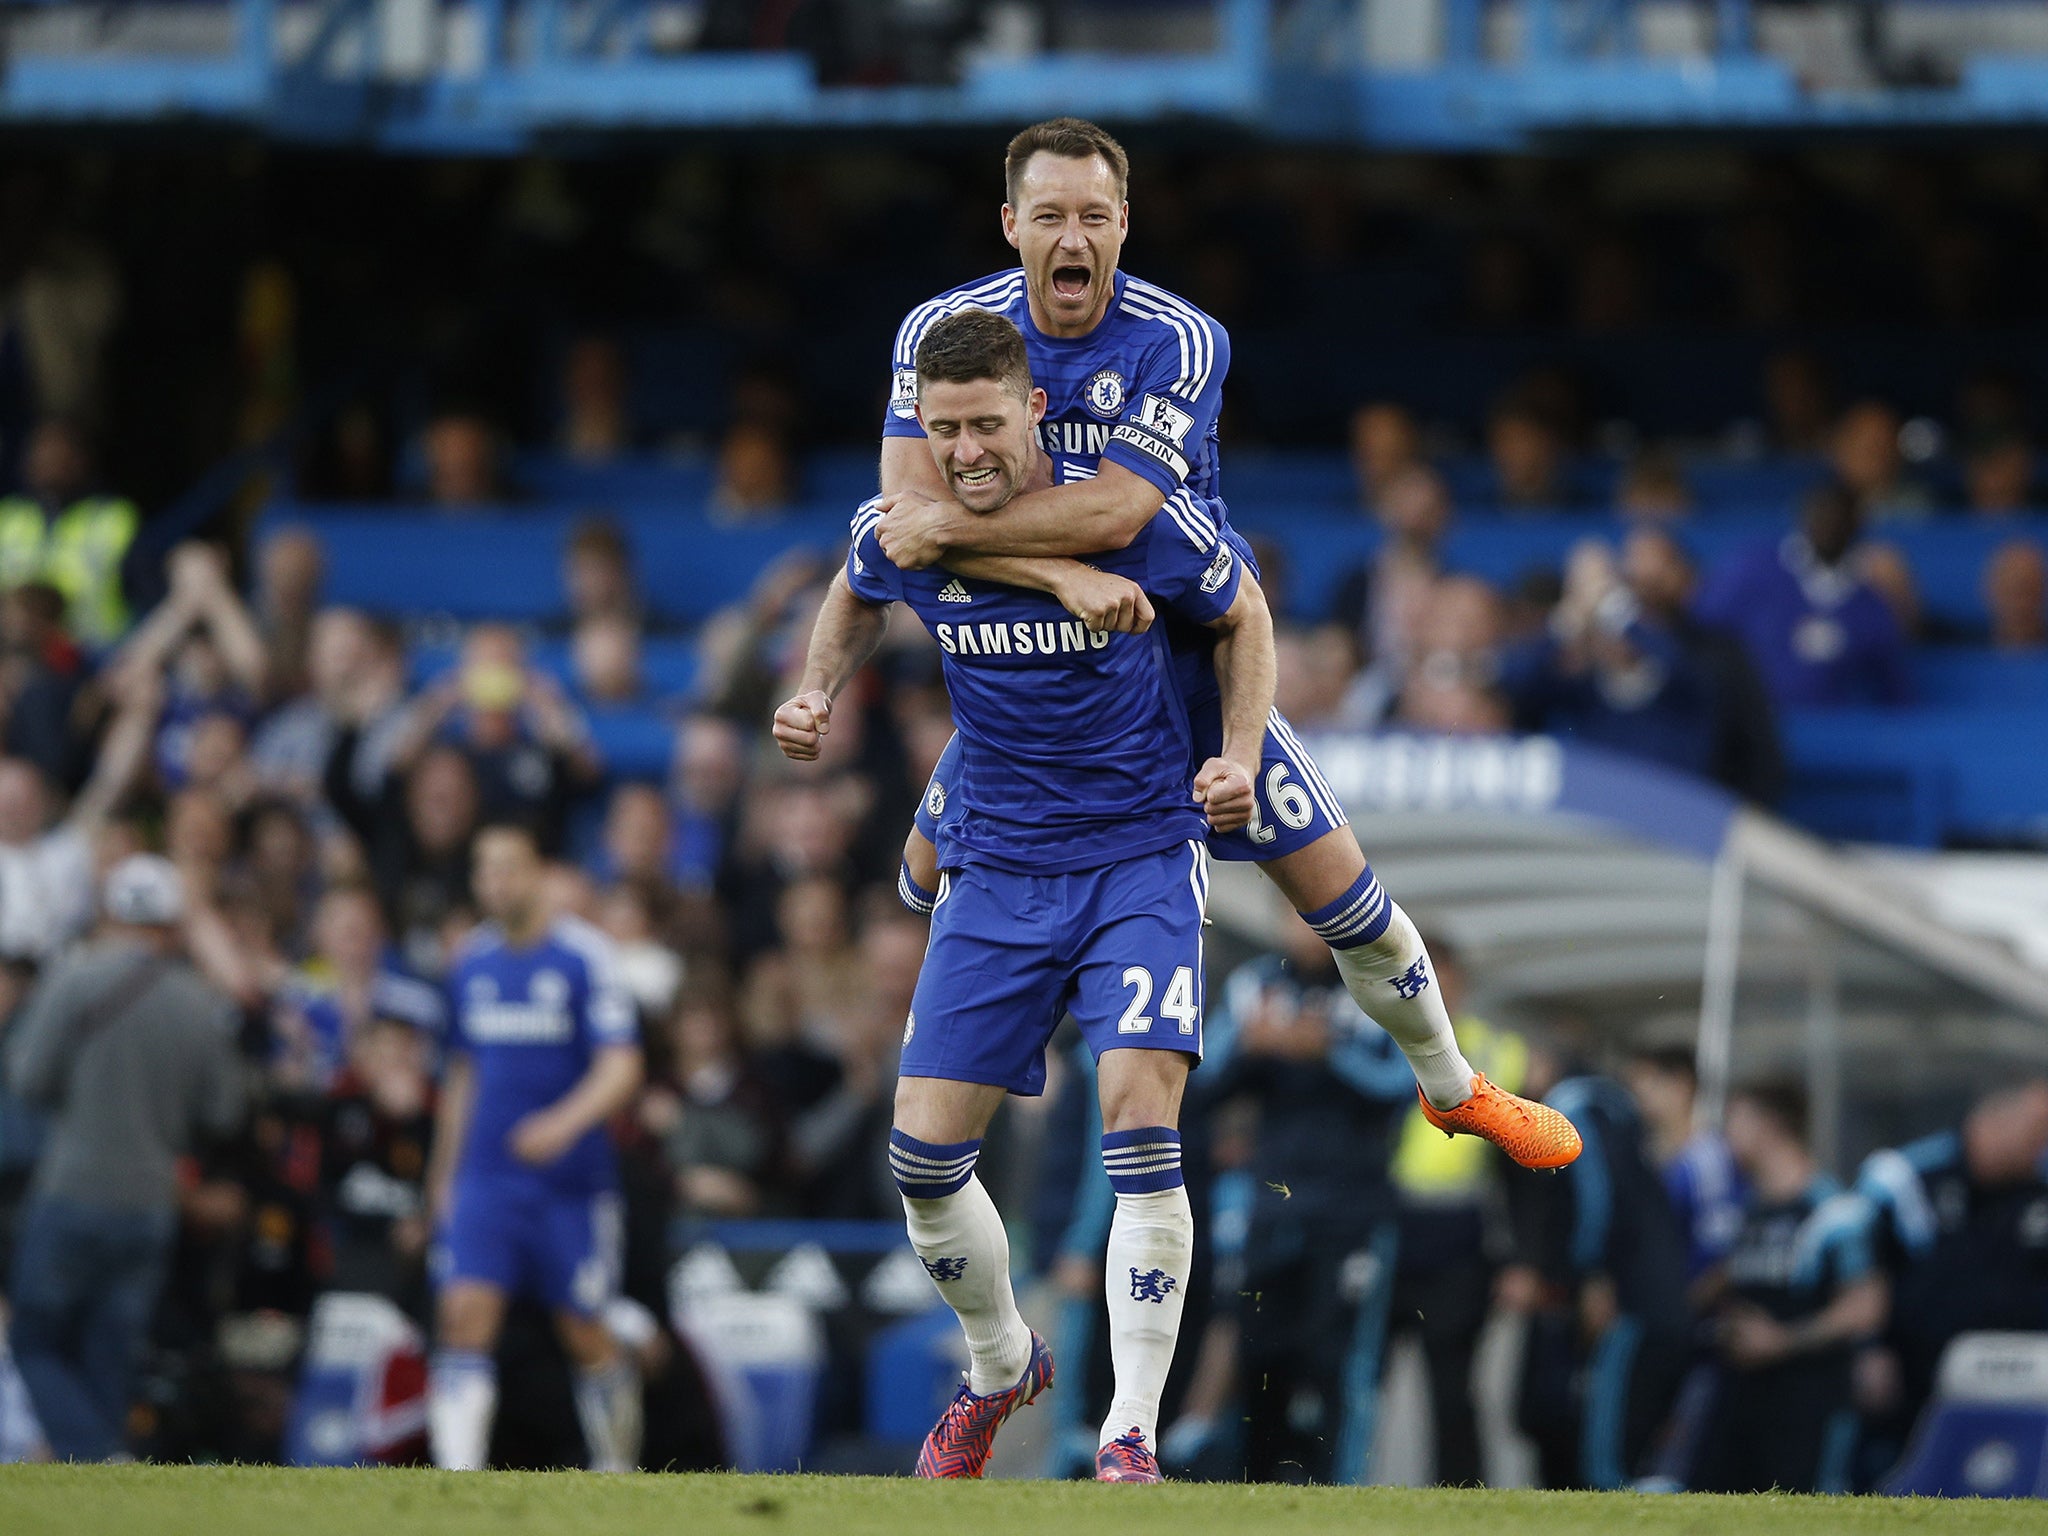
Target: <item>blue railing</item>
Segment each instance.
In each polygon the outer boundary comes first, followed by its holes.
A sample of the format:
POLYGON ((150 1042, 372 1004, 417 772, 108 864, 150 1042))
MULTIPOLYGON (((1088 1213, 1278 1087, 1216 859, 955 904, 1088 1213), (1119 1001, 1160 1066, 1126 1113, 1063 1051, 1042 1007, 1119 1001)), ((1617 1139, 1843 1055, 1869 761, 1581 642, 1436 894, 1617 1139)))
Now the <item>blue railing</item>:
POLYGON ((1411 58, 1375 57, 1357 0, 1168 0, 1150 31, 1169 40, 1154 51, 1049 50, 1003 57, 962 54, 952 83, 849 86, 822 83, 812 60, 799 52, 665 53, 656 49, 646 0, 425 0, 424 57, 405 69, 383 69, 378 7, 367 0, 189 0, 218 6, 232 18, 233 46, 211 58, 14 50, 0 94, 0 119, 129 121, 185 117, 235 121, 281 137, 427 152, 514 153, 557 134, 740 127, 828 129, 1007 124, 1062 111, 1119 123, 1196 118, 1285 137, 1409 147, 1514 148, 1560 132, 1895 127, 2048 123, 2048 57, 1955 54, 1953 84, 1828 90, 1803 83, 1790 63, 1760 50, 1748 0, 1713 0, 1694 51, 1680 56, 1646 49, 1634 0, 1446 0, 1435 32, 1411 58), (280 24, 301 6, 316 13, 313 26, 280 24))

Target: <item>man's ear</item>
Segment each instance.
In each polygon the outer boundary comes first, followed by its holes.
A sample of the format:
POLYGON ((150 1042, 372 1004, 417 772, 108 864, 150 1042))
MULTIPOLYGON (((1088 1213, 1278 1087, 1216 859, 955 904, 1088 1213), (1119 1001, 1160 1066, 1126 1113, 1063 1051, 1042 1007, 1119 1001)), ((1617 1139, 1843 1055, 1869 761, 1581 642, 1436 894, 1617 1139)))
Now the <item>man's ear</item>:
POLYGON ((1017 232, 1017 218, 1015 209, 1006 201, 1002 206, 1000 215, 1002 231, 1006 242, 1013 248, 1019 248, 1019 238, 1017 232))
POLYGON ((1048 397, 1043 388, 1034 386, 1028 400, 1028 420, 1034 428, 1041 422, 1048 406, 1048 397))

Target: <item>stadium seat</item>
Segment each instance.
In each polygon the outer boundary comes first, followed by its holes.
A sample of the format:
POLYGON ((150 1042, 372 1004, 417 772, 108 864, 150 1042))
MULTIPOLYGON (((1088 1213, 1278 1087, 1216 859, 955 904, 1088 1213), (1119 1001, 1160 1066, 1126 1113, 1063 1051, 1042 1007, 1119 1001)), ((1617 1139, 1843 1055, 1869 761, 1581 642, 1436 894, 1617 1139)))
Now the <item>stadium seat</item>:
POLYGON ((1923 1412, 1903 1461, 1881 1491, 1897 1496, 2012 1498, 2048 1496, 2048 1335, 2019 1333, 1967 1333, 1953 1341, 1943 1355, 1934 1398, 1923 1412))

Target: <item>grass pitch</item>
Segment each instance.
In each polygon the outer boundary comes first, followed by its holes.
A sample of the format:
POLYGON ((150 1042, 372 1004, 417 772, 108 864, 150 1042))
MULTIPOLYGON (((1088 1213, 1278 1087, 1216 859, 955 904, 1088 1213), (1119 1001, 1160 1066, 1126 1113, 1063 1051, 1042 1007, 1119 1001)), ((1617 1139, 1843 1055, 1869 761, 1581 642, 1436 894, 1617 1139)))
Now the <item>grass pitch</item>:
POLYGON ((0 1531, 10 1536, 553 1536, 912 1536, 922 1533, 1048 1532, 1052 1536, 1244 1536, 1271 1531, 1320 1536, 1463 1536, 1471 1531, 1516 1536, 1719 1536, 1771 1536, 1775 1533, 2048 1533, 2048 1504, 1759 1496, 1746 1498, 1440 1490, 1295 1488, 1184 1484, 1145 1488, 1016 1481, 928 1484, 902 1479, 713 1475, 602 1477, 585 1474, 454 1474, 414 1471, 136 1466, 115 1467, 0 1467, 0 1531))

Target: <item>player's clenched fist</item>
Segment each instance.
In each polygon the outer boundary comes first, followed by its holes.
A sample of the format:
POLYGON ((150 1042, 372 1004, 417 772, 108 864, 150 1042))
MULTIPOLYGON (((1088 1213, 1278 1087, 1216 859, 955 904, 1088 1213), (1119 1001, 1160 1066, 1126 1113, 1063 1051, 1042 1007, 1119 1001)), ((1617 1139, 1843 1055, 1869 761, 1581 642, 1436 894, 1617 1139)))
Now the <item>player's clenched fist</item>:
POLYGON ((829 732, 830 698, 821 691, 814 690, 799 695, 780 706, 773 717, 772 735, 787 758, 798 761, 813 761, 818 758, 823 736, 829 732))
POLYGON ((1194 798, 1203 804, 1209 824, 1215 832, 1228 833, 1241 829, 1249 823, 1254 807, 1254 791, 1250 772, 1238 764, 1220 757, 1212 757, 1205 762, 1193 781, 1194 798))
POLYGON ((1148 596, 1134 581, 1075 562, 1056 595, 1064 607, 1092 631, 1135 634, 1147 632, 1156 615, 1148 596))

